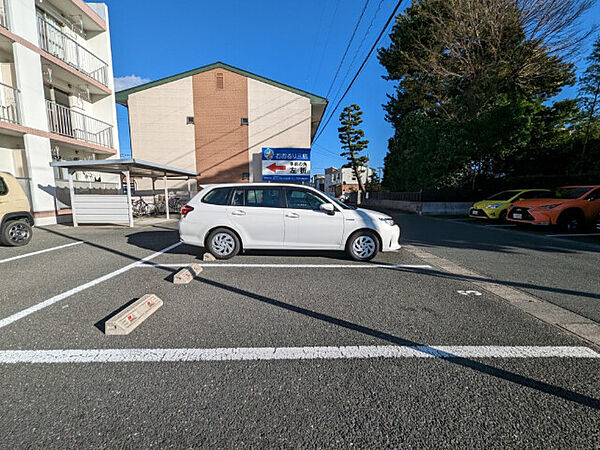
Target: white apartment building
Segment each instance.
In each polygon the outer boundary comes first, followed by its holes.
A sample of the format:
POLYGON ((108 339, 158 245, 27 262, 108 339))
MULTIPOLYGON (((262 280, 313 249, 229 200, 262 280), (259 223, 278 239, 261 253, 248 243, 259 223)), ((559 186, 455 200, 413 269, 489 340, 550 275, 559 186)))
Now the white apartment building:
MULTIPOLYGON (((10 172, 18 178, 29 196, 35 221, 38 225, 53 224, 70 214, 69 206, 62 202, 60 193, 67 190, 67 175, 64 170, 50 168, 51 160, 93 160, 119 156, 111 48, 107 7, 100 3, 86 3, 81 0, 0 0, 0 171, 10 172)), ((120 181, 101 179, 99 174, 87 173, 78 176, 78 183, 83 186, 102 181, 120 181)))
MULTIPOLYGON (((324 192, 337 197, 341 197, 345 194, 358 191, 358 182, 355 176, 354 171, 350 168, 336 168, 333 167, 325 169, 324 192)), ((373 170, 369 168, 363 167, 360 175, 363 185, 370 181, 373 174, 373 170)))

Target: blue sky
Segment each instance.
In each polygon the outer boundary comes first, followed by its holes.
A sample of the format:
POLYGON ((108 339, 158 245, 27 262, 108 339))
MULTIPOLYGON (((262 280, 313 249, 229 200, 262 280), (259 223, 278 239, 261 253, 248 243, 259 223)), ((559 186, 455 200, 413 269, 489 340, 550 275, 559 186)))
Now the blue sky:
MULTIPOLYGON (((105 0, 109 10, 115 80, 122 86, 130 83, 154 80, 218 61, 224 62, 322 96, 327 94, 348 41, 364 4, 364 0, 305 0, 298 2, 275 0, 239 1, 235 0, 215 2, 187 0, 105 0)), ((393 83, 381 79, 385 73, 374 54, 340 107, 354 103, 362 106, 365 136, 371 141, 368 150, 372 167, 382 166, 392 128, 384 119, 382 105, 387 101, 386 94, 393 92, 393 83)), ((330 104, 328 109, 333 108, 338 87, 347 85, 395 6, 397 0, 370 0, 346 61, 329 96, 330 104)), ((339 155, 339 143, 337 135, 339 110, 320 138, 312 145, 312 173, 322 173, 325 167, 341 165, 344 161, 339 155)), ((120 145, 123 154, 130 151, 126 108, 117 105, 120 145)), ((590 26, 600 18, 600 4, 596 4, 585 17, 584 26, 590 26)), ((590 48, 587 42, 577 63, 581 65, 590 48)), ((574 96, 577 90, 569 88, 560 97, 574 96)), ((389 29, 380 45, 388 46, 389 29)))

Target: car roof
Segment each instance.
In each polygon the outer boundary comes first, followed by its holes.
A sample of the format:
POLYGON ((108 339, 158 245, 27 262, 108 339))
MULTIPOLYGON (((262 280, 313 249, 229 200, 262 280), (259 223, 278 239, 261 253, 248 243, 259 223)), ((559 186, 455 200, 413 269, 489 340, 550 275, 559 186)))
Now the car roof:
POLYGON ((205 189, 220 187, 247 187, 262 186, 279 187, 283 186, 292 187, 297 187, 315 189, 311 186, 297 184, 287 183, 277 183, 259 182, 257 183, 225 183, 213 184, 201 185, 202 188, 205 189))
POLYGON ((569 186, 561 186, 558 188, 585 188, 589 189, 596 188, 600 187, 600 185, 573 185, 569 186))

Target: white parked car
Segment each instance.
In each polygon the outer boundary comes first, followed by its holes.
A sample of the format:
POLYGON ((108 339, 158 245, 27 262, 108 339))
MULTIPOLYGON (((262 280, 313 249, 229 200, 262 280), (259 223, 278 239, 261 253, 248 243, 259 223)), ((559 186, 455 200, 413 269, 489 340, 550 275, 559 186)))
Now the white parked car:
POLYGON ((239 184, 207 185, 181 209, 181 219, 179 224, 180 240, 187 244, 203 247, 219 259, 229 259, 243 249, 344 250, 355 260, 366 261, 375 257, 379 251, 393 251, 399 249, 400 229, 388 215, 364 209, 354 209, 308 186, 272 183, 268 184, 239 184))

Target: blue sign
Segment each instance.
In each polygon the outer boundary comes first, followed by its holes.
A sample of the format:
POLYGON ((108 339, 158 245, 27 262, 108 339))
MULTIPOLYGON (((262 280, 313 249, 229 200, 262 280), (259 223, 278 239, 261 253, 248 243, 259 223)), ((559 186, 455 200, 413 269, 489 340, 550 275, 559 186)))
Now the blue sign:
POLYGON ((299 182, 310 181, 310 149, 294 148, 272 148, 262 148, 262 176, 263 180, 274 181, 294 181, 299 182))

